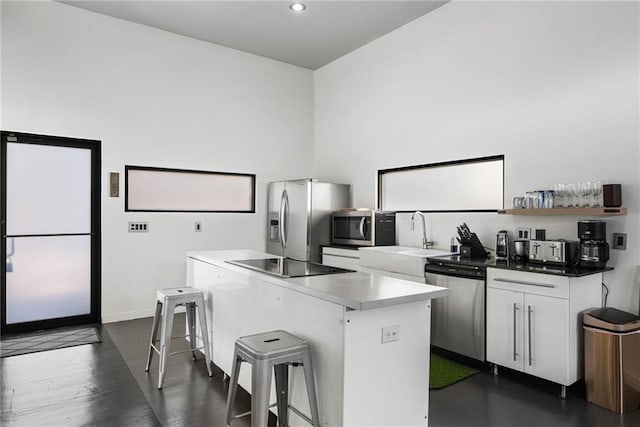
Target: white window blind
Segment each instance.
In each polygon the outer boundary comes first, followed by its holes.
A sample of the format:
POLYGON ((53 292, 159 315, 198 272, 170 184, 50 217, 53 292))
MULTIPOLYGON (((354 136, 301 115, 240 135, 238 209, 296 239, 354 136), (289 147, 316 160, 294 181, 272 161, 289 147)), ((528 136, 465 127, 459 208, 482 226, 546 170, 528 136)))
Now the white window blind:
POLYGON ((199 171, 133 166, 125 166, 126 193, 125 210, 130 211, 195 212, 238 212, 255 213, 255 175, 234 173, 199 171))
POLYGON ((496 211, 503 208, 504 192, 504 155, 490 157, 412 166, 378 171, 379 198, 378 204, 381 209, 391 211, 464 212, 479 212, 496 211))

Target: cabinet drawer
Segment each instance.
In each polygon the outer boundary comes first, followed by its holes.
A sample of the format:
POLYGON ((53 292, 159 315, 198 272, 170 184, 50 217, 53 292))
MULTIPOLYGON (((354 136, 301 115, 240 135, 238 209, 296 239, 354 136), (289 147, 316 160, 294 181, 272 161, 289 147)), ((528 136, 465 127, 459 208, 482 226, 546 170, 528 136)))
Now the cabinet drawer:
POLYGON ((331 255, 323 254, 322 257, 322 264, 329 266, 341 268, 352 269, 350 270, 360 271, 359 259, 331 255))
POLYGON ((487 268, 487 287, 514 291, 546 296, 568 299, 570 294, 568 277, 517 271, 507 270, 495 268, 487 268))
POLYGON ((344 257, 359 259, 359 252, 357 248, 353 249, 344 248, 330 247, 322 247, 322 255, 334 255, 344 257))

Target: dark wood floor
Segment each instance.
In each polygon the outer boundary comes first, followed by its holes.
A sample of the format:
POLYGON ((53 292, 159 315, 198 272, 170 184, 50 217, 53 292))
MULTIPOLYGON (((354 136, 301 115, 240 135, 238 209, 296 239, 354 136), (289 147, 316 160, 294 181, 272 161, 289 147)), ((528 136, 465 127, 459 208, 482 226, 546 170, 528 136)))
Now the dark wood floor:
MULTIPOLYGON (((0 426, 77 426, 81 425, 102 426, 182 426, 193 425, 222 426, 227 388, 220 371, 216 370, 213 378, 208 377, 202 356, 194 363, 188 353, 171 357, 163 390, 157 390, 157 356, 149 374, 144 371, 151 319, 140 319, 99 326, 103 342, 94 344, 0 359, 0 426)), ((622 416, 588 403, 578 394, 570 393, 567 400, 558 399, 555 390, 510 374, 494 377, 488 372, 483 372, 450 387, 430 392, 430 427, 508 426, 529 427, 545 426, 592 427, 608 426, 625 427, 640 426, 640 410, 622 416)), ((248 411, 251 401, 246 393, 240 391, 235 411, 248 411)), ((251 424, 247 416, 234 422, 233 427, 245 427, 251 424)), ((175 340, 173 350, 186 347, 184 340, 175 340)))

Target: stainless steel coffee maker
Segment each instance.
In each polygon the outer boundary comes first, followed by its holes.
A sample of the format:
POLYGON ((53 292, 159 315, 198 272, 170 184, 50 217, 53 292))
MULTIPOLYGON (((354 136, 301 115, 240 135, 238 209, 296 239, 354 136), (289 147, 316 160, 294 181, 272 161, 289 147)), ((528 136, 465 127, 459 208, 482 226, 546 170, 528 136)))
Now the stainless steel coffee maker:
POLYGON ((599 220, 585 220, 578 222, 578 236, 580 240, 580 258, 579 265, 583 267, 594 268, 604 268, 609 258, 609 246, 606 241, 606 222, 599 220))

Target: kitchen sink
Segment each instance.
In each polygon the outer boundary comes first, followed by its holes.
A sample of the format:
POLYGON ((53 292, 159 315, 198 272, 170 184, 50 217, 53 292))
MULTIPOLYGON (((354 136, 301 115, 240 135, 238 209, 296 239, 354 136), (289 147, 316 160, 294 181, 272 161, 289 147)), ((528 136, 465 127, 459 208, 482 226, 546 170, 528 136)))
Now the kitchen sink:
POLYGON ((424 268, 427 257, 452 254, 448 251, 439 249, 422 249, 413 247, 401 246, 378 246, 374 247, 359 248, 360 261, 360 265, 364 267, 382 270, 414 276, 424 277, 424 268))

